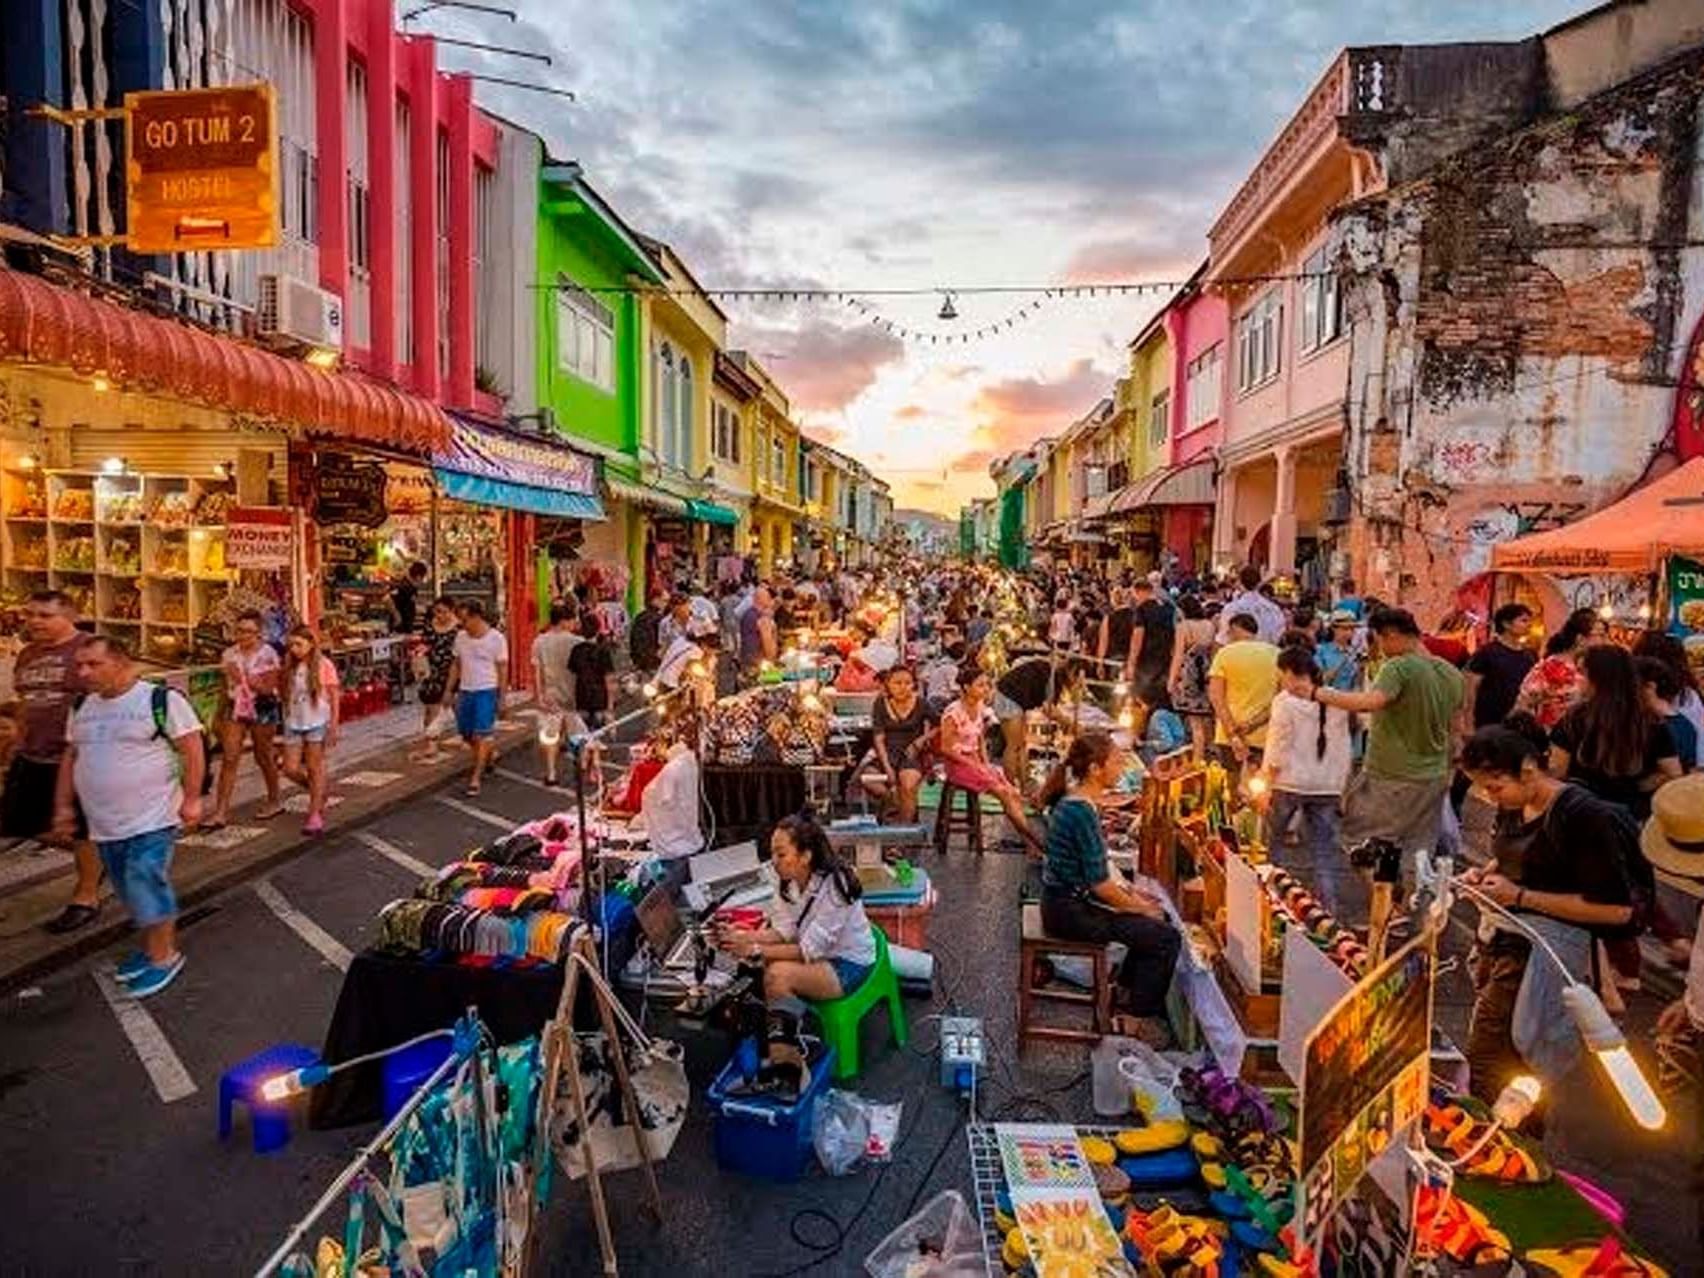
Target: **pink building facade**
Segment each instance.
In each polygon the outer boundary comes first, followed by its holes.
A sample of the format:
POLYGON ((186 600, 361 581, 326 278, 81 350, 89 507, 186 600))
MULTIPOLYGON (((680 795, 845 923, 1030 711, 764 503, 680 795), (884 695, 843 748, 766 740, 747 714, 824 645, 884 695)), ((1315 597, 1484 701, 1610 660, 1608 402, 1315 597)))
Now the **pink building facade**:
MULTIPOLYGON (((1209 482, 1222 439, 1228 316, 1224 299, 1201 288, 1202 267, 1172 302, 1164 315, 1172 361, 1170 465, 1175 469, 1196 466, 1205 468, 1209 482)), ((1177 557, 1180 570, 1197 573, 1210 566, 1214 506, 1209 500, 1165 507, 1162 542, 1177 557)))

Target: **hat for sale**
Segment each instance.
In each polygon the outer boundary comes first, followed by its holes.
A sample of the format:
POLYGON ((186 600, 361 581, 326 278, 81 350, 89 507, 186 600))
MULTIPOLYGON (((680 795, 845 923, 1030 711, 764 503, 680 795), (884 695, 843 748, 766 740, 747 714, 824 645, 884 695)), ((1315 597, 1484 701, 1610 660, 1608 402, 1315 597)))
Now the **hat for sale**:
POLYGON ((1359 624, 1359 619, 1351 609, 1338 608, 1331 612, 1329 620, 1332 626, 1346 625, 1355 626, 1359 624))
POLYGON ((1641 846, 1647 860, 1656 868, 1686 878, 1704 880, 1704 774, 1690 774, 1668 783, 1654 793, 1652 805, 1653 814, 1642 831, 1641 846))

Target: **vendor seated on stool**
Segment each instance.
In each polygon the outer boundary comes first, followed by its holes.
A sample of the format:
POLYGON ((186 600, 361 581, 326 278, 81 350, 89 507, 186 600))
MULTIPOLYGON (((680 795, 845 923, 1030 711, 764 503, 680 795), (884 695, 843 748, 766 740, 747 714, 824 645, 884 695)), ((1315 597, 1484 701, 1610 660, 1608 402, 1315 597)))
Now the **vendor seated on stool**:
MULTIPOLYGON (((976 795, 993 794, 1008 818, 1033 855, 1039 856, 1043 848, 1030 827, 1021 796, 1015 784, 988 760, 984 731, 994 712, 988 707, 995 688, 991 677, 973 665, 966 665, 959 673, 960 696, 943 714, 939 749, 945 761, 947 783, 976 795)), ((946 818, 944 799, 942 819, 946 818)))
POLYGON ((1171 1042, 1163 1008, 1182 943, 1158 899, 1125 882, 1108 864, 1098 804, 1114 790, 1128 760, 1108 734, 1093 732, 1077 736, 1043 792, 1043 807, 1051 809, 1042 873, 1041 917, 1047 934, 1062 939, 1092 942, 1119 942, 1128 949, 1119 972, 1115 998, 1135 1020, 1133 1035, 1160 1048, 1171 1042))
POLYGON ((812 814, 807 813, 782 819, 772 835, 772 862, 779 880, 770 927, 759 931, 728 929, 719 932, 719 947, 738 958, 763 960, 765 1001, 773 1008, 780 1006, 800 1013, 796 1000, 830 1001, 854 992, 870 974, 877 958, 874 936, 861 902, 862 886, 853 870, 841 861, 812 814))

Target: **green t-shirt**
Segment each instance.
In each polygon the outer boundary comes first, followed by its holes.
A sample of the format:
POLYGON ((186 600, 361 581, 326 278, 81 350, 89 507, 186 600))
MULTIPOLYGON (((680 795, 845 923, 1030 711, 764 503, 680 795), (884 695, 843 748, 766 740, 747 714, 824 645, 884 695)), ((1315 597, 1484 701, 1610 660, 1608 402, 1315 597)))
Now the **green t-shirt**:
POLYGON ((1372 688, 1391 696, 1391 702, 1373 715, 1365 761, 1367 771, 1377 776, 1413 780, 1444 778, 1449 773, 1452 725, 1464 693, 1464 678, 1451 664, 1421 651, 1387 659, 1380 669, 1372 688))

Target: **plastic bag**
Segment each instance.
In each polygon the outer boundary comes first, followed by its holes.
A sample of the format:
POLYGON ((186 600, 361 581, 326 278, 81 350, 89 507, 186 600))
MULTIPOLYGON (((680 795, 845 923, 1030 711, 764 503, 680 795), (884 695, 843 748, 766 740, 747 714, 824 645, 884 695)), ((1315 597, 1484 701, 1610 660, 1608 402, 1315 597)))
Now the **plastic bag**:
POLYGON ((864 1268, 870 1278, 986 1278, 987 1265, 976 1220, 962 1196, 955 1191, 945 1191, 929 1201, 919 1212, 898 1226, 866 1258, 864 1268))
POLYGON ((884 1163, 890 1160, 896 1139, 902 1108, 900 1103, 890 1105, 871 1102, 853 1093, 830 1089, 818 1103, 812 1117, 812 1139, 819 1161, 829 1174, 837 1176, 848 1174, 864 1163, 884 1163))

